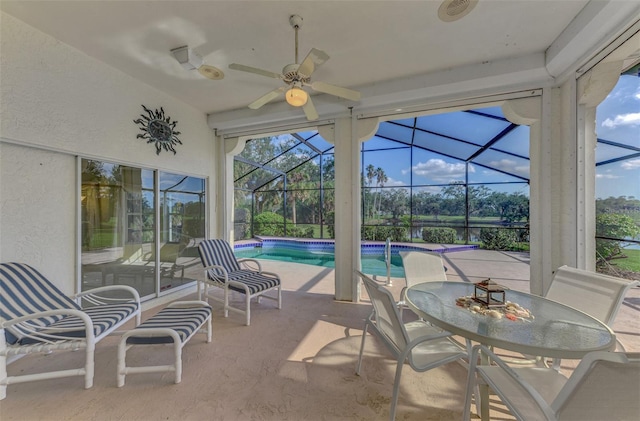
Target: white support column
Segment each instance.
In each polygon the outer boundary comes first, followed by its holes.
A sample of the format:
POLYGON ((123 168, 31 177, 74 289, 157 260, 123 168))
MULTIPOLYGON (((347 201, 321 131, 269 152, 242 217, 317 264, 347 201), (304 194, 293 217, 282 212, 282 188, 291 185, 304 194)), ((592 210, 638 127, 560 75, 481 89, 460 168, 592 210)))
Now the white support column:
MULTIPOLYGON (((595 206, 595 149, 597 145, 596 122, 596 108, 602 102, 615 86, 619 78, 623 65, 623 60, 604 60, 579 78, 577 85, 577 126, 578 130, 577 165, 577 205, 576 222, 578 235, 576 239, 577 245, 576 264, 577 268, 595 271, 596 260, 595 241, 595 221, 596 217, 595 206)), ((640 37, 636 36, 636 42, 640 37)), ((620 50, 617 54, 621 54, 620 50)))
POLYGON ((359 226, 354 223, 355 217, 359 212, 359 184, 358 177, 353 175, 358 172, 359 168, 358 142, 352 140, 352 121, 349 117, 335 120, 334 132, 335 146, 334 150, 335 168, 335 188, 334 192, 335 212, 335 300, 355 301, 359 300, 353 289, 354 269, 360 269, 359 241, 354 234, 360 231, 359 226), (357 247, 359 253, 353 253, 357 247))
POLYGON ((551 202, 548 197, 552 184, 550 171, 552 154, 551 154, 548 130, 542 123, 542 116, 547 107, 543 104, 545 97, 526 98, 506 101, 502 107, 505 117, 510 121, 516 124, 530 126, 530 257, 530 289, 532 293, 541 294, 547 276, 544 268, 550 266, 551 258, 551 249, 545 245, 549 243, 551 236, 551 202))
POLYGON ((232 245, 234 241, 234 226, 233 222, 234 214, 234 156, 242 152, 246 144, 247 139, 235 138, 228 138, 224 140, 224 151, 219 155, 223 158, 220 159, 221 167, 219 172, 220 176, 220 186, 218 190, 221 194, 220 200, 217 201, 220 207, 220 222, 221 226, 219 231, 220 237, 225 239, 232 245))
POLYGON ((336 119, 332 133, 330 128, 320 128, 321 137, 335 144, 335 227, 335 300, 358 301, 360 296, 358 279, 353 271, 361 267, 361 242, 360 238, 361 210, 360 163, 360 142, 372 136, 377 129, 377 119, 357 120, 350 118, 336 119))

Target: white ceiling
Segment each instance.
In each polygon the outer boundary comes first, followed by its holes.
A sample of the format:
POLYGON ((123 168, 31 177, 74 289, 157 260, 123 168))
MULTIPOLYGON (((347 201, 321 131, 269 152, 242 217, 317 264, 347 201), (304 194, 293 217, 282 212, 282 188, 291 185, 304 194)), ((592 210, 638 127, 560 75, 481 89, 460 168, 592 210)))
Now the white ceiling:
MULTIPOLYGON (((446 23, 440 20, 437 14, 441 1, 82 1, 4 1, 0 3, 1 10, 111 66, 208 114, 241 109, 263 94, 281 85, 281 81, 228 69, 229 64, 235 62, 279 73, 284 65, 294 62, 294 32, 287 20, 292 13, 302 16, 305 22, 299 33, 300 61, 312 47, 326 51, 331 58, 314 73, 312 79, 363 91, 362 104, 376 105, 389 100, 385 95, 394 90, 410 91, 424 88, 425 76, 446 75, 454 69, 463 69, 469 78, 495 63, 514 68, 513 72, 528 70, 544 71, 540 77, 553 78, 553 66, 563 67, 557 51, 580 53, 580 38, 597 37, 603 16, 612 16, 609 1, 567 0, 481 0, 468 15, 457 21, 446 23), (186 44, 202 56, 205 63, 222 69, 226 76, 219 82, 203 78, 197 71, 185 71, 172 56, 169 50, 186 44), (571 25, 575 18, 582 30, 574 30, 571 25)), ((322 96, 313 99, 339 104, 343 107, 355 104, 322 96)), ((264 113, 268 106, 259 111, 247 110, 248 113, 264 113)))

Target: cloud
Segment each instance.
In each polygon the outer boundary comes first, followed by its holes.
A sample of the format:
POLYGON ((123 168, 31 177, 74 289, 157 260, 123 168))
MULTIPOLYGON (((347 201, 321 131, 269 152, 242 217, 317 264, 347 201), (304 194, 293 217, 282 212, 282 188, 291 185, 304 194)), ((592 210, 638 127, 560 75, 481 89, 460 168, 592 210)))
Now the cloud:
POLYGON ((390 177, 388 177, 388 180, 384 184, 385 187, 392 187, 401 186, 405 186, 408 184, 405 182, 399 181, 394 179, 390 177))
POLYGON ((518 175, 524 177, 529 177, 529 166, 519 165, 515 161, 507 159, 502 159, 489 162, 487 165, 488 166, 507 173, 512 174, 518 175))
POLYGON ((616 179, 621 177, 613 174, 606 174, 598 173, 600 174, 596 174, 596 179, 616 179))
MULTIPOLYGON (((463 180, 465 175, 465 163, 448 163, 441 159, 429 159, 428 161, 419 163, 411 168, 415 175, 430 178, 437 182, 446 183, 456 180, 463 180)), ((470 172, 474 171, 471 167, 470 172)))
POLYGON ((632 125, 630 126, 640 125, 640 113, 630 113, 626 114, 616 115, 613 119, 609 118, 605 119, 602 123, 603 127, 611 128, 615 128, 619 126, 623 126, 632 125))
POLYGON ((621 168, 627 170, 631 170, 640 169, 640 159, 633 159, 624 162, 621 164, 621 168))

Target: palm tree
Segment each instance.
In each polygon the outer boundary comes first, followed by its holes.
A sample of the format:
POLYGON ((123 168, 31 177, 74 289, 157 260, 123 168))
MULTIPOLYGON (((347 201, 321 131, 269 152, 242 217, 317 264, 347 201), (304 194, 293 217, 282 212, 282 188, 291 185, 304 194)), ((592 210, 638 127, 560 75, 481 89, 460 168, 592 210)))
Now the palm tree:
MULTIPOLYGON (((385 171, 380 167, 378 167, 375 171, 376 178, 376 182, 378 187, 378 196, 380 196, 382 192, 381 188, 385 186, 383 185, 388 181, 388 177, 386 175, 385 171)), ((382 200, 381 201, 381 197, 378 197, 378 214, 380 213, 382 200)), ((374 208, 375 206, 375 200, 374 202, 374 208)))
POLYGON ((292 221, 294 225, 297 223, 296 205, 296 201, 303 200, 308 196, 308 191, 304 190, 304 186, 302 182, 306 180, 306 174, 301 171, 295 171, 288 173, 289 184, 295 188, 291 190, 287 189, 288 196, 291 200, 292 204, 292 221))
MULTIPOLYGON (((366 173, 367 187, 371 187, 373 183, 374 178, 376 175, 376 171, 375 167, 371 164, 369 164, 366 168, 366 173)), ((374 198, 374 202, 373 207, 371 206, 367 208, 366 206, 364 208, 368 210, 369 218, 373 218, 373 214, 375 205, 375 197, 371 191, 371 189, 369 189, 369 196, 374 198)), ((366 194, 365 197, 366 199, 366 194)))

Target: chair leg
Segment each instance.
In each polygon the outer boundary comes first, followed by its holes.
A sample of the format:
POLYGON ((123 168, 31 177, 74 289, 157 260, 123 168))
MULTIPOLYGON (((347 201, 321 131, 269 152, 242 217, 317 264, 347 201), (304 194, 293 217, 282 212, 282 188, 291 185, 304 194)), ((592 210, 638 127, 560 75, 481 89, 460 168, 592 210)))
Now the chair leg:
POLYGON ((361 364, 362 360, 363 352, 364 347, 367 334, 368 326, 368 324, 365 324, 362 337, 360 350, 358 360, 356 367, 356 375, 360 375, 361 364))
POLYGON ((390 413, 390 420, 393 421, 395 420, 395 416, 397 405, 401 375, 404 364, 404 359, 400 360, 400 358, 397 363, 396 373, 395 378, 393 389, 393 393, 391 402, 390 413))
POLYGON ((0 400, 5 399, 8 381, 7 363, 7 359, 6 352, 7 348, 4 329, 0 329, 0 400))
POLYGON ((278 288, 278 309, 281 309, 282 307, 282 289, 281 284, 278 288))
POLYGON ((246 326, 249 326, 250 324, 250 299, 251 297, 248 292, 245 295, 246 307, 246 311, 245 309, 246 315, 246 326))
POLYGON ((87 344, 86 354, 85 371, 85 389, 89 389, 93 386, 94 370, 95 370, 94 357, 95 344, 87 344))
POLYGON ((117 387, 121 387, 125 385, 126 369, 126 353, 128 345, 126 344, 126 340, 121 340, 118 345, 117 354, 117 387))
MULTIPOLYGON (((477 393, 479 388, 477 386, 475 380, 475 366, 472 371, 472 368, 470 364, 468 375, 467 384, 465 394, 465 398, 463 406, 463 421, 470 421, 471 405, 471 395, 473 389, 477 393)), ((476 404, 478 404, 479 395, 475 394, 476 404)))
POLYGON ((229 304, 229 290, 228 285, 226 285, 224 291, 224 316, 225 318, 228 317, 229 311, 228 312, 229 304))
POLYGON ((211 343, 212 339, 212 316, 210 315, 207 322, 207 343, 211 343))
POLYGON ((183 345, 181 342, 174 339, 175 368, 175 384, 179 384, 181 382, 182 370, 182 349, 183 345))

